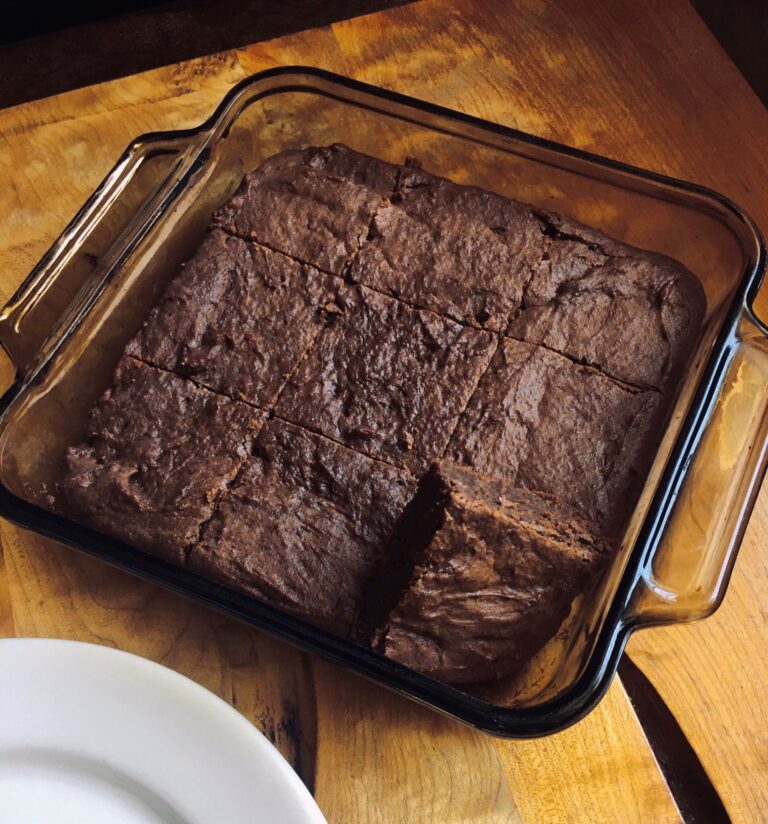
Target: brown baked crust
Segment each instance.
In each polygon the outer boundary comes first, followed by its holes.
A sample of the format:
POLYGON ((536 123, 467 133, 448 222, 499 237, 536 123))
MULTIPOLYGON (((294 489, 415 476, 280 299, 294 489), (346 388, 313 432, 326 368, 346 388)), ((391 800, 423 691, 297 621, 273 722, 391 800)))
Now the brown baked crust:
POLYGON ((267 408, 272 405, 285 381, 322 328, 326 306, 333 303, 340 284, 338 280, 268 249, 230 236, 215 228, 205 239, 193 257, 171 283, 139 333, 126 347, 127 354, 194 380, 215 391, 267 408))
POLYGON ((366 238, 374 210, 395 190, 397 167, 337 144, 329 147, 285 151, 267 159, 252 173, 246 176, 237 194, 213 215, 213 224, 233 234, 259 242, 326 271, 341 275, 348 262, 366 238))
POLYGON ((472 186, 461 186, 417 168, 402 171, 395 197, 376 211, 367 242, 351 262, 348 278, 418 306, 469 324, 507 333, 510 337, 546 346, 634 386, 662 389, 678 377, 696 338, 705 309, 705 297, 698 279, 677 261, 624 244, 575 221, 472 186))
POLYGON ((417 474, 423 472, 443 451, 457 420, 489 362, 498 341, 490 333, 469 328, 430 312, 417 310, 364 287, 353 287, 339 298, 340 313, 322 334, 284 390, 275 409, 279 416, 344 443, 376 459, 387 461, 417 474))
POLYGON ((428 520, 435 525, 427 536, 400 535, 400 540, 416 552, 409 582, 376 635, 374 645, 388 657, 447 683, 484 682, 514 673, 553 636, 568 613, 573 599, 589 585, 613 552, 611 545, 600 536, 596 525, 552 497, 529 492, 448 462, 441 462, 424 479, 404 521, 413 525, 428 520))
POLYGON ((390 555, 391 532, 419 477, 442 455, 488 474, 478 480, 471 470, 443 465, 429 477, 447 503, 431 506, 441 525, 424 519, 414 540, 426 553, 382 643, 396 658, 457 683, 511 671, 555 631, 567 610, 585 565, 592 570, 604 554, 583 518, 596 520, 607 535, 621 533, 656 449, 677 378, 695 342, 706 307, 699 282, 677 262, 633 248, 564 217, 409 167, 398 167, 337 145, 276 154, 247 176, 236 196, 216 212, 204 243, 171 286, 127 351, 142 361, 122 359, 113 386, 92 411, 85 443, 69 450, 60 499, 72 516, 135 545, 183 564, 190 550, 193 567, 343 634, 357 636, 394 590, 391 584, 414 559, 400 542, 390 555), (276 416, 261 432, 255 454, 249 449, 265 415, 276 416), (501 602, 515 605, 507 616, 492 610, 501 602))
POLYGON ((178 564, 183 564, 189 547, 197 541, 200 528, 213 512, 214 503, 249 452, 251 442, 261 424, 262 415, 252 407, 202 389, 184 379, 123 356, 117 367, 112 387, 101 397, 89 415, 84 443, 68 449, 60 490, 62 506, 91 527, 178 564))
POLYGON ((658 437, 654 424, 664 403, 661 394, 652 390, 637 390, 618 384, 592 368, 581 366, 556 353, 526 343, 505 339, 498 349, 451 438, 445 457, 522 487, 555 495, 598 523, 610 535, 620 529, 633 506, 658 437))
POLYGON ((284 383, 322 328, 325 306, 334 302, 339 280, 265 248, 230 236, 215 228, 206 238, 179 276, 172 281, 137 336, 127 345, 126 352, 130 355, 193 380, 217 392, 267 408, 272 405, 284 383))
POLYGON ((406 473, 352 451, 325 438, 278 420, 268 421, 257 440, 253 455, 222 503, 190 557, 190 569, 215 578, 264 599, 344 635, 355 635, 361 629, 361 612, 371 574, 382 561, 382 553, 391 541, 397 519, 416 488, 416 481, 406 473))
POLYGON ((541 234, 539 224, 525 205, 474 187, 461 186, 419 170, 407 170, 401 177, 397 195, 392 202, 376 211, 368 241, 350 265, 349 278, 419 307, 427 308, 456 320, 496 331, 504 331, 512 313, 518 309, 532 268, 540 256, 541 234))
POLYGON ((546 346, 580 362, 593 366, 608 375, 635 386, 664 390, 679 377, 697 337, 706 306, 703 290, 697 278, 679 263, 659 254, 641 251, 564 217, 537 210, 535 215, 542 223, 541 254, 525 290, 521 306, 511 319, 507 332, 511 337, 546 346))

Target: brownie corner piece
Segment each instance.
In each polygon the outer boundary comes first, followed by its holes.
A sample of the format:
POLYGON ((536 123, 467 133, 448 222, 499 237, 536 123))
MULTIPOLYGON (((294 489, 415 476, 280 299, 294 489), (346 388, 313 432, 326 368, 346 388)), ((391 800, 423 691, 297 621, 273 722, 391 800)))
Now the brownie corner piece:
POLYGON ((337 440, 376 459, 384 460, 419 475, 442 453, 461 412, 490 361, 498 340, 491 333, 465 326, 429 311, 418 310, 359 285, 348 290, 340 304, 341 311, 321 334, 312 350, 287 384, 275 409, 281 417, 337 440))
POLYGON ((190 557, 189 568, 254 595, 344 636, 358 637, 362 628, 371 578, 381 563, 401 513, 417 484, 409 474, 355 452, 339 444, 275 418, 265 424, 244 469, 218 509, 190 557))
POLYGON ((548 347, 580 362, 593 366, 609 376, 635 386, 664 390, 678 377, 692 350, 706 312, 706 298, 699 279, 679 262, 660 254, 640 250, 567 218, 538 211, 545 228, 541 257, 533 266, 522 309, 513 315, 506 331, 511 337, 548 347))
POLYGON ((417 493, 404 515, 398 540, 400 554, 411 555, 411 574, 375 635, 374 646, 386 656, 447 683, 467 683, 494 680, 517 672, 555 633, 569 612, 572 600, 592 582, 613 553, 613 547, 600 535, 597 526, 554 498, 518 488, 450 462, 440 462, 424 477, 417 493))
POLYGON ((329 147, 310 147, 303 150, 290 150, 268 158, 254 171, 247 175, 235 196, 214 213, 213 224, 241 237, 255 240, 325 271, 340 275, 367 235, 372 214, 395 187, 397 168, 337 144, 329 147))
POLYGON ((245 458, 263 419, 262 413, 248 405, 217 395, 191 382, 128 357, 121 358, 111 386, 91 410, 83 443, 67 450, 66 463, 59 485, 60 508, 77 520, 146 551, 183 566, 189 547, 197 540, 201 527, 213 512, 214 504, 245 458))
POLYGON ((333 302, 339 286, 338 280, 271 250, 228 235, 215 227, 171 283, 139 332, 127 346, 127 354, 191 379, 213 390, 264 408, 271 406, 287 378, 321 329, 324 320, 322 307, 333 302))

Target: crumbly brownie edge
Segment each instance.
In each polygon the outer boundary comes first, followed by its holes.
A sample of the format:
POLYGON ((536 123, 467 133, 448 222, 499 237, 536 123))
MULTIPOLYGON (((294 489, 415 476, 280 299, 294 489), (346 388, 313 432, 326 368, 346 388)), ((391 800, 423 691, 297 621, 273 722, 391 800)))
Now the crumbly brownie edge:
POLYGON ((364 620, 362 635, 374 649, 378 647, 388 628, 388 618, 408 589, 415 569, 422 561, 435 533, 441 528, 450 496, 450 492, 433 466, 419 481, 415 494, 405 507, 397 525, 390 547, 385 552, 386 562, 380 570, 379 588, 372 595, 364 620))

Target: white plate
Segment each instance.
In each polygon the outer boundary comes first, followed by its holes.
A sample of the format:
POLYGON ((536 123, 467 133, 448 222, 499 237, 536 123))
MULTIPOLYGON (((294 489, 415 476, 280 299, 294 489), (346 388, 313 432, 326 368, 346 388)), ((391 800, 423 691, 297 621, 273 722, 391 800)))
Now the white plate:
POLYGON ((5 824, 256 824, 322 824, 325 820, 306 788, 277 750, 239 713, 212 693, 177 673, 142 658, 108 648, 76 642, 41 639, 10 639, 0 641, 0 823, 5 824))

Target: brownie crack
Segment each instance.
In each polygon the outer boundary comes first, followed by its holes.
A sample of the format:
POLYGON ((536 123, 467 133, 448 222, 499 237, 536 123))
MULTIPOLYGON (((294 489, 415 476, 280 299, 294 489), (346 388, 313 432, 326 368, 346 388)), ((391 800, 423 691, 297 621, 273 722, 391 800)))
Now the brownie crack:
POLYGON ((248 400, 242 398, 220 390, 214 389, 209 386, 204 384, 188 374, 171 369, 146 358, 131 354, 132 355, 125 355, 126 358, 156 370, 169 374, 193 384, 200 389, 223 398, 249 406, 259 411, 265 412, 269 411, 248 400))
MULTIPOLYGON (((248 441, 258 434, 263 424, 263 417, 258 426, 247 430, 240 442, 239 448, 243 456, 230 472, 222 485, 214 492, 210 502, 211 510, 209 516, 204 518, 198 526, 197 538, 183 548, 183 563, 186 564, 193 549, 200 541, 207 526, 216 514, 221 499, 227 490, 231 487, 245 462, 249 451, 247 447, 248 441)), ((163 374, 170 375, 182 382, 193 385, 201 391, 215 397, 224 398, 229 401, 243 405, 263 413, 261 409, 255 405, 213 390, 185 376, 132 355, 124 355, 124 360, 163 374)), ((178 442, 167 442, 163 453, 170 453, 176 450, 178 442)))
POLYGON ((254 433, 249 433, 241 442, 241 448, 245 454, 240 462, 227 479, 220 489, 218 489, 213 498, 210 515, 199 525, 197 538, 184 549, 184 565, 187 566, 190 558, 195 548, 201 543, 205 536, 206 532, 214 518, 218 513, 221 503, 226 495, 236 483, 247 460, 249 450, 246 448, 248 439, 254 433))
MULTIPOLYGON (((483 327, 474 325, 465 319, 456 317, 406 300, 399 295, 394 295, 389 292, 364 284, 353 283, 360 288, 382 296, 412 310, 429 313, 438 317, 476 331, 483 331, 492 334, 499 334, 483 327)), ((277 249, 261 241, 232 232, 226 229, 222 229, 226 234, 250 244, 264 249, 274 254, 280 255, 293 262, 312 269, 346 284, 351 283, 344 274, 340 275, 277 249)), ((349 270, 356 257, 353 257, 345 268, 345 273, 349 270)))
POLYGON ((537 348, 549 351, 561 356, 575 365, 585 368, 601 376, 619 388, 631 394, 637 394, 648 391, 662 394, 662 389, 656 386, 631 383, 616 377, 605 371, 599 366, 584 358, 580 358, 543 343, 533 343, 523 338, 518 338, 506 332, 503 337, 537 348))
POLYGON ((402 168, 398 168, 395 177, 395 181, 392 190, 388 196, 382 195, 378 204, 372 209, 366 232, 364 237, 358 239, 358 247, 345 263, 342 269, 342 279, 349 283, 347 275, 354 263, 366 245, 375 238, 375 223, 380 211, 391 203, 398 192, 403 172, 402 168))
POLYGON ((250 437, 254 443, 266 420, 265 416, 256 432, 249 432, 242 440, 240 446, 243 453, 243 458, 227 479, 223 485, 215 494, 210 516, 200 524, 196 540, 185 549, 185 565, 188 565, 189 560, 196 547, 204 540, 207 531, 214 519, 217 515, 225 498, 237 484, 252 452, 247 446, 250 437))
POLYGON ((442 451, 436 460, 444 458, 445 454, 449 447, 454 434, 466 411, 474 397, 484 377, 490 369, 495 355, 503 337, 499 334, 495 334, 495 346, 491 352, 486 366, 479 375, 472 390, 468 395, 464 404, 456 416, 456 420, 446 440, 442 451))
POLYGON ((663 284, 655 294, 655 301, 658 308, 658 326, 659 332, 666 346, 667 352, 664 365, 665 374, 670 366, 673 348, 670 336, 664 322, 663 308, 663 304, 665 293, 670 286, 668 282, 663 284))
POLYGON ((614 458, 606 472, 604 481, 599 487, 596 499, 603 493, 609 485, 613 477, 614 473, 622 458, 627 441, 637 422, 646 412, 648 404, 646 403, 640 407, 624 430, 622 434, 619 446, 615 453, 614 458))
POLYGON ((263 240, 259 240, 245 233, 238 232, 229 225, 221 225, 217 224, 216 228, 228 236, 256 246, 283 257, 301 266, 308 267, 318 272, 332 277, 339 278, 338 274, 277 248, 263 240))
POLYGON ((416 478, 406 467, 400 466, 384 459, 373 457, 349 444, 332 437, 327 434, 305 424, 300 424, 276 414, 272 414, 271 418, 282 422, 340 446, 367 460, 382 464, 405 474, 414 479, 416 478))
POLYGON ((532 215, 539 221, 543 235, 554 240, 570 240, 582 244, 593 252, 600 254, 607 258, 611 256, 603 246, 594 241, 590 241, 578 234, 566 232, 557 227, 546 213, 532 206, 531 211, 532 215))

